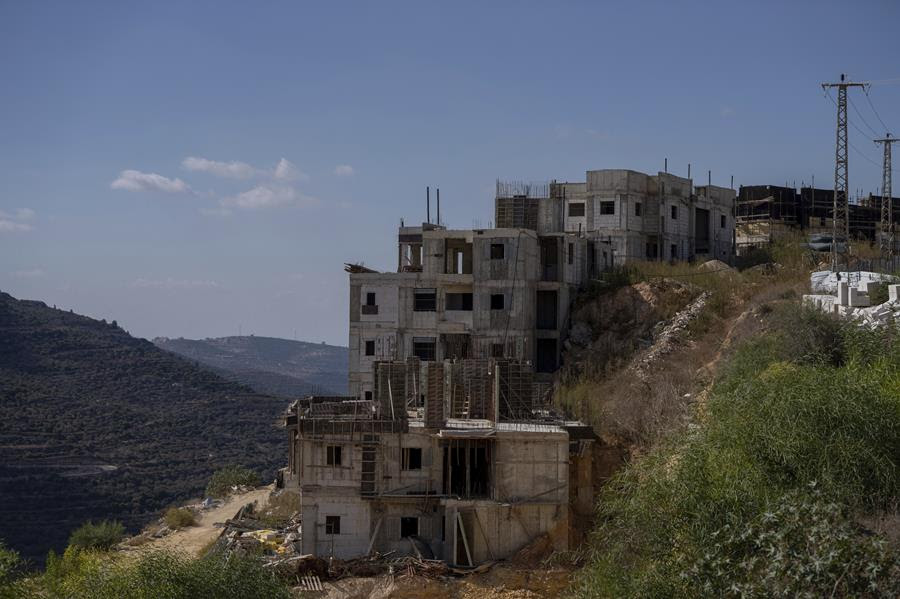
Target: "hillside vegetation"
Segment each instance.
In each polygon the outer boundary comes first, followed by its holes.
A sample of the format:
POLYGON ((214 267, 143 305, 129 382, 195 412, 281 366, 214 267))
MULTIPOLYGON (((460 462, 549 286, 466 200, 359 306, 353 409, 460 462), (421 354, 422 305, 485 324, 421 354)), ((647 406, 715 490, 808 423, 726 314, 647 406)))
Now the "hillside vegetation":
POLYGON ((245 385, 261 393, 291 398, 311 394, 331 395, 347 393, 348 348, 344 347, 267 337, 251 336, 235 336, 200 340, 160 338, 152 340, 158 347, 208 366, 225 378, 245 385))
MULTIPOLYGON (((702 314, 677 334, 676 350, 642 370, 655 334, 645 343, 617 342, 620 354, 596 362, 590 354, 603 348, 593 344, 579 354, 584 362, 568 373, 558 398, 566 408, 591 420, 606 442, 626 446, 631 459, 602 490, 597 503, 597 520, 583 569, 571 594, 581 597, 900 597, 900 354, 897 330, 874 331, 799 307, 808 272, 805 256, 782 246, 781 262, 790 266, 708 274, 694 266, 652 267, 677 287, 688 283, 709 298, 702 314)), ((629 272, 623 282, 586 300, 605 305, 621 290, 647 284, 649 266, 629 272)), ((680 310, 683 300, 676 306, 657 305, 647 314, 653 320, 680 310)))
POLYGON ((21 301, 0 292, 0 472, 0 538, 32 561, 40 562, 50 548, 62 551, 71 532, 87 520, 117 520, 133 531, 171 504, 201 494, 214 469, 232 463, 243 463, 270 479, 284 460, 283 437, 276 424, 285 404, 284 400, 260 395, 131 335, 114 325, 49 307, 40 302, 21 301))

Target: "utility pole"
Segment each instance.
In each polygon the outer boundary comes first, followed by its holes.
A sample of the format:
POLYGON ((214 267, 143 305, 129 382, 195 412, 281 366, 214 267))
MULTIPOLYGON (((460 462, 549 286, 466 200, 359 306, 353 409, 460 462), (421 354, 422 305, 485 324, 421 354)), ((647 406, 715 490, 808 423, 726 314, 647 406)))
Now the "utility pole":
POLYGON ((875 143, 883 144, 883 181, 881 191, 882 200, 881 205, 881 233, 880 244, 881 252, 884 257, 892 257, 895 251, 892 203, 892 168, 891 145, 899 140, 893 137, 887 132, 885 138, 874 140, 875 143))
POLYGON ((832 270, 838 272, 843 265, 844 270, 849 270, 849 205, 848 170, 847 91, 848 87, 860 87, 867 90, 869 84, 861 82, 849 82, 845 80, 845 75, 841 74, 840 82, 834 83, 823 83, 822 87, 826 92, 835 86, 838 90, 834 196, 833 200, 832 247, 832 270), (838 242, 839 236, 844 238, 844 243, 841 247, 838 242))

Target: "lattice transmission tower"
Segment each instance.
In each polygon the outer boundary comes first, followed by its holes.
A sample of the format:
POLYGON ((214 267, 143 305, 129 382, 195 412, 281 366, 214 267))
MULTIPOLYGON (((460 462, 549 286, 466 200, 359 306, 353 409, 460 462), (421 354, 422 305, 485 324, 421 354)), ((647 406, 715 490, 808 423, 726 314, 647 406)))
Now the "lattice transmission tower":
POLYGON ((895 242, 892 200, 892 169, 891 146, 899 140, 891 137, 890 133, 886 133, 885 138, 874 140, 875 143, 883 144, 883 171, 881 213, 881 229, 880 248, 883 256, 892 257, 895 252, 895 242))
POLYGON ((834 195, 833 199, 832 246, 832 271, 849 270, 849 252, 850 248, 849 225, 848 155, 848 137, 847 90, 851 87, 860 87, 867 90, 869 84, 861 82, 850 82, 845 80, 845 75, 841 74, 840 82, 834 83, 823 83, 822 87, 826 92, 831 88, 838 88, 834 195), (840 237, 844 240, 843 244, 839 243, 840 237))

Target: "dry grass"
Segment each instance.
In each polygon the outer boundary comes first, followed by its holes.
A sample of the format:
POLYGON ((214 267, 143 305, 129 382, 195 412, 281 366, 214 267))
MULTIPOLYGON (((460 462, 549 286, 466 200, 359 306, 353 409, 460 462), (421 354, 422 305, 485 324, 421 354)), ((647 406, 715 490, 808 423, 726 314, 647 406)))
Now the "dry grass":
POLYGON ((300 510, 300 494, 289 492, 283 490, 274 492, 270 496, 267 505, 257 517, 268 525, 273 528, 282 528, 288 524, 292 517, 298 514, 300 510))
MULTIPOLYGON (((643 282, 657 287, 652 310, 637 302, 623 304, 624 309, 633 311, 634 315, 614 314, 614 320, 625 324, 632 337, 620 335, 608 343, 602 342, 609 333, 599 326, 600 334, 591 349, 567 356, 579 364, 570 367, 555 395, 556 403, 569 414, 593 425, 600 436, 609 443, 622 444, 640 452, 686 423, 691 413, 691 405, 712 381, 724 341, 753 334, 760 328, 759 321, 767 312, 765 306, 798 297, 808 291, 809 273, 815 266, 815 256, 805 248, 805 238, 790 237, 768 249, 774 265, 746 269, 741 272, 734 269, 705 269, 701 264, 640 262, 630 268, 628 276, 633 285, 614 293, 638 296, 632 290, 643 282), (630 368, 637 346, 635 336, 642 337, 650 330, 648 319, 664 320, 670 318, 703 290, 711 293, 706 307, 681 336, 681 347, 650 370, 647 380, 638 379, 630 368), (675 291, 685 288, 692 289, 691 298, 675 291), (669 292, 658 290, 669 283, 669 292), (738 318, 748 311, 751 318, 738 318)), ((589 303, 581 303, 579 311, 597 310, 589 303)), ((601 296, 592 300, 596 304, 610 301, 601 296)), ((592 326, 605 324, 592 321, 592 326)))

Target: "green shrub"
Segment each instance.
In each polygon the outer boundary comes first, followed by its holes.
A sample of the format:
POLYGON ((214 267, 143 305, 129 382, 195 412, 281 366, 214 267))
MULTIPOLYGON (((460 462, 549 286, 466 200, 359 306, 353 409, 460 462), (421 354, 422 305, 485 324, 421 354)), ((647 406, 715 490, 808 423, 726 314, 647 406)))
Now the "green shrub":
POLYGON ((20 579, 25 571, 25 564, 18 552, 7 547, 0 540, 0 599, 11 599, 19 597, 22 595, 20 584, 20 579))
POLYGON ((254 487, 260 484, 259 476, 253 471, 241 465, 230 465, 220 469, 213 474, 206 488, 206 495, 210 497, 226 497, 231 491, 231 487, 244 485, 242 486, 254 487))
POLYGON ((73 532, 70 536, 69 541, 69 546, 81 549, 86 549, 107 550, 118 543, 124 538, 125 532, 124 527, 120 522, 106 520, 96 523, 89 521, 84 524, 73 532))
POLYGON ((195 525, 196 523, 196 517, 193 511, 186 508, 182 508, 172 507, 167 510, 164 515, 164 520, 167 526, 172 529, 179 529, 195 525))
POLYGON ((46 594, 55 597, 60 596, 72 599, 117 599, 125 597, 132 599, 191 599, 195 598, 222 599, 288 598, 291 594, 287 585, 270 572, 263 569, 258 561, 246 558, 213 556, 202 559, 194 559, 178 554, 155 552, 144 554, 137 558, 120 558, 108 557, 101 559, 93 552, 68 548, 63 556, 48 560, 47 570, 39 582, 46 594))
POLYGON ((713 533, 710 547, 685 575, 694 588, 701 589, 706 596, 769 597, 893 597, 900 588, 900 563, 884 541, 863 533, 848 516, 847 510, 837 503, 825 501, 816 489, 791 492, 778 501, 772 510, 757 516, 741 526, 727 525, 713 533))
POLYGON ((880 539, 858 533, 848 517, 890 508, 900 497, 900 358, 894 331, 871 331, 801 310, 777 308, 774 331, 739 348, 707 400, 702 421, 663 444, 616 476, 600 495, 592 561, 576 584, 576 594, 583 597, 812 596, 859 596, 894 596, 900 592, 900 575, 888 565, 900 562, 896 547, 889 550, 880 539))

